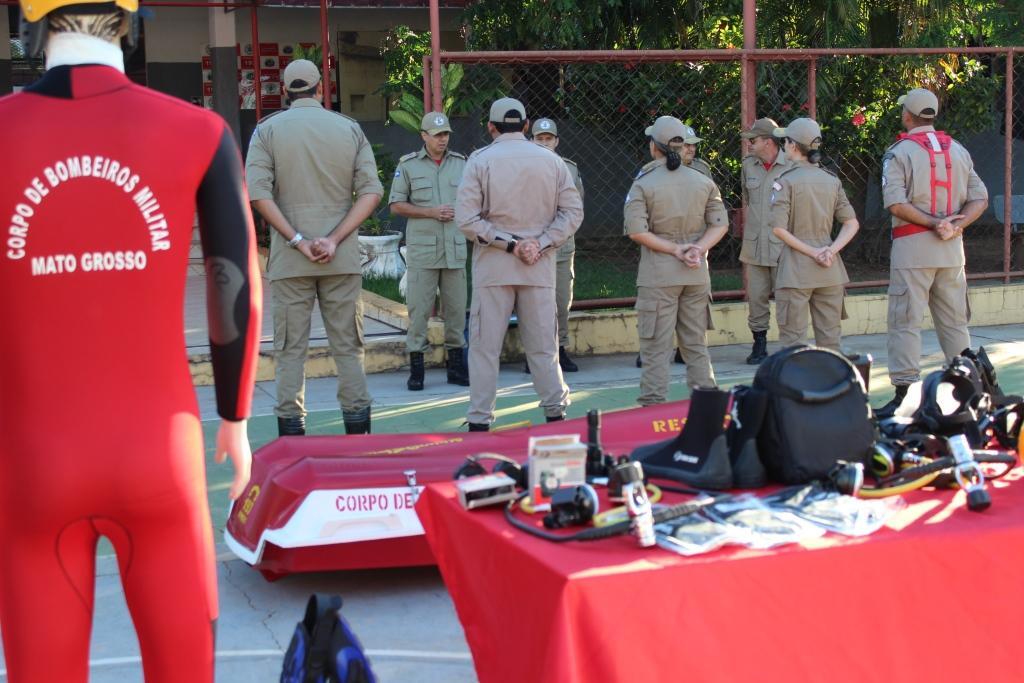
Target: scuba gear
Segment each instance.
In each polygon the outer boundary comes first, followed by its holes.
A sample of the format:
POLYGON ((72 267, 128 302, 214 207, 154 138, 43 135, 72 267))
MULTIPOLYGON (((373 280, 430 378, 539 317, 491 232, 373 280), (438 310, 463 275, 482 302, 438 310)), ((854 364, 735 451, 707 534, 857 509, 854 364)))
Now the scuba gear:
POLYGON ((550 511, 542 520, 546 529, 558 529, 570 526, 582 526, 591 521, 598 510, 599 504, 597 493, 588 483, 576 486, 560 488, 554 492, 551 498, 550 511))
POLYGON ((781 483, 804 483, 826 477, 838 460, 866 463, 875 437, 875 430, 870 418, 870 410, 859 372, 846 357, 831 350, 805 346, 793 346, 774 354, 761 364, 755 376, 753 387, 767 395, 768 404, 763 426, 758 436, 759 455, 770 477, 781 483))
POLYGON ((622 495, 625 501, 631 524, 631 529, 641 547, 650 547, 656 544, 656 540, 653 527, 653 517, 650 499, 648 497, 644 482, 643 470, 640 464, 636 462, 622 464, 616 468, 616 479, 622 483, 622 495))
POLYGON ((729 453, 733 474, 733 488, 759 488, 767 484, 767 474, 758 452, 757 437, 762 427, 768 404, 767 394, 742 385, 732 388, 733 400, 732 417, 727 434, 729 453))
POLYGON ((631 459, 642 463, 645 471, 649 476, 670 479, 703 489, 724 490, 733 487, 733 475, 726 435, 726 425, 732 394, 726 391, 699 388, 693 390, 686 420, 679 435, 672 439, 638 447, 631 454, 631 459))
POLYGON ((453 479, 459 479, 486 474, 486 470, 480 460, 493 460, 497 462, 492 469, 492 473, 503 473, 510 477, 515 483, 517 487, 525 489, 527 485, 527 467, 504 455, 493 453, 480 453, 468 457, 456 470, 453 475, 453 479))

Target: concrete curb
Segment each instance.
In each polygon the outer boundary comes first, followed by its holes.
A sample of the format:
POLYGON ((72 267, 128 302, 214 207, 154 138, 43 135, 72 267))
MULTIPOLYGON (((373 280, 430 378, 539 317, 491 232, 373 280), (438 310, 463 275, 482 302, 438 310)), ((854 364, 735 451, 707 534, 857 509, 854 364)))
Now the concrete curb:
MULTIPOLYGON (((636 313, 632 308, 600 311, 574 312, 570 317, 570 354, 583 356, 638 352, 636 313)), ((1024 285, 998 285, 969 288, 971 326, 999 325, 1024 323, 1024 285)), ((887 295, 883 294, 850 295, 846 299, 848 319, 843 322, 843 335, 882 334, 887 331, 887 295)), ((750 343, 751 335, 747 326, 747 306, 745 302, 712 303, 712 317, 715 329, 708 332, 708 346, 750 343)), ((367 374, 397 370, 409 364, 403 334, 370 339, 366 345, 365 366, 367 374)), ((363 290, 365 314, 401 330, 408 330, 408 314, 405 306, 363 290)), ((327 346, 311 346, 306 365, 306 378, 334 377, 337 371, 327 346)), ((427 366, 439 367, 444 365, 443 322, 433 318, 428 325, 428 339, 433 349, 426 357, 427 366)), ((191 355, 190 362, 194 383, 202 387, 213 383, 209 353, 191 355)), ((509 329, 502 355, 504 363, 521 359, 523 353, 518 329, 512 325, 509 329)), ((273 380, 274 363, 271 345, 265 343, 261 349, 257 377, 258 381, 273 380)), ((770 342, 778 340, 773 301, 772 322, 768 336, 770 342)), ((934 329, 930 314, 926 315, 921 329, 934 329)))

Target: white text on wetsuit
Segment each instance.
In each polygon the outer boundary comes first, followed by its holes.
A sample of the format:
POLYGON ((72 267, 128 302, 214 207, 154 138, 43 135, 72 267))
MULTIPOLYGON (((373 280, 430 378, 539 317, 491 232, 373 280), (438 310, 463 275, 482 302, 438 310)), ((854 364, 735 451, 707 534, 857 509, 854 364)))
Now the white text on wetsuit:
MULTIPOLYGON (((99 155, 80 155, 66 158, 45 167, 39 175, 33 177, 22 193, 24 200, 16 204, 10 216, 6 242, 6 257, 12 261, 26 258, 32 220, 49 195, 63 184, 79 178, 97 178, 111 183, 130 196, 140 213, 149 232, 151 252, 170 250, 168 224, 158 199, 148 185, 142 185, 140 176, 119 161, 99 155)), ((79 270, 85 272, 139 270, 146 268, 147 258, 145 252, 137 250, 88 252, 80 254, 57 254, 31 257, 32 275, 48 275, 74 272, 79 270)))

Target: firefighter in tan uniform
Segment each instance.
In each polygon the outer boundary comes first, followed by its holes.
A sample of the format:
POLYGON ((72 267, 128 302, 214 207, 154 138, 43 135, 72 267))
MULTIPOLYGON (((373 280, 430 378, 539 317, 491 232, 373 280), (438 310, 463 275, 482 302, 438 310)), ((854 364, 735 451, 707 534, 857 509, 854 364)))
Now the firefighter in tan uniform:
POLYGON ((273 228, 268 270, 272 290, 278 428, 281 435, 305 434, 304 365, 307 356, 311 315, 314 303, 318 300, 338 374, 338 395, 347 434, 370 432, 370 397, 363 368, 364 346, 362 330, 361 269, 356 230, 377 206, 383 193, 370 143, 355 120, 323 108, 320 75, 313 62, 298 59, 287 66, 283 77, 291 108, 262 119, 254 131, 247 154, 246 179, 253 206, 273 228))
POLYGON ((706 254, 727 232, 727 216, 717 186, 702 174, 682 165, 680 153, 689 128, 673 117, 663 116, 644 132, 649 138, 649 151, 654 160, 640 170, 627 196, 624 211, 625 233, 642 247, 637 280, 637 317, 642 369, 639 404, 647 405, 664 402, 667 397, 673 333, 678 337, 683 358, 687 362, 687 386, 710 388, 716 385, 706 344, 706 330, 710 328, 710 280, 706 254))
POLYGON ((683 164, 688 167, 697 171, 708 178, 713 180, 710 165, 704 160, 696 156, 696 148, 697 144, 703 141, 692 127, 686 125, 685 130, 686 134, 683 137, 683 145, 679 153, 683 164))
MULTIPOLYGON (((556 284, 555 289, 558 318, 558 342, 559 364, 563 372, 577 372, 578 368, 567 352, 569 340, 568 325, 569 313, 573 298, 575 241, 573 235, 556 251, 556 284)), ((556 153, 560 140, 556 123, 549 118, 539 118, 532 124, 532 140, 556 153)), ((582 200, 584 192, 580 174, 576 162, 561 156, 566 164, 576 188, 580 194, 582 200)), ((524 371, 529 372, 528 362, 524 371)))
POLYGON ((405 239, 407 247, 406 262, 408 269, 407 301, 409 320, 406 343, 410 358, 410 375, 406 387, 415 392, 424 387, 424 353, 428 350, 427 326, 439 288, 444 318, 444 341, 447 352, 447 383, 463 386, 470 386, 463 359, 465 315, 467 297, 466 268, 467 247, 465 238, 454 223, 454 207, 457 190, 466 161, 463 155, 448 149, 451 129, 447 116, 439 112, 429 112, 421 119, 422 150, 402 156, 395 172, 389 200, 391 213, 408 217, 405 239))
POLYGON ((839 253, 859 230, 859 223, 838 178, 817 165, 820 157, 821 133, 818 123, 808 118, 800 118, 775 131, 776 137, 785 138, 784 151, 792 166, 772 183, 770 222, 775 236, 784 243, 777 274, 775 294, 780 343, 784 347, 802 343, 807 333, 809 311, 817 346, 840 351, 841 321, 844 316, 843 302, 848 275, 839 253), (842 224, 835 241, 831 237, 835 221, 842 224))
POLYGON ((930 310, 941 349, 948 361, 970 345, 963 230, 977 219, 988 205, 987 189, 975 172, 970 154, 946 133, 935 130, 933 123, 939 109, 936 95, 925 89, 913 89, 900 98, 902 125, 907 132, 883 156, 882 180, 884 204, 892 215, 892 239, 888 318, 888 366, 890 379, 895 387, 895 398, 875 413, 881 416, 891 415, 901 403, 909 385, 919 379, 921 347, 920 327, 926 307, 930 310))
POLYGON ((774 289, 779 261, 782 251, 782 241, 773 233, 770 218, 772 186, 780 175, 792 167, 774 134, 779 125, 771 118, 762 118, 754 122, 750 128, 742 132, 741 136, 749 141, 750 153, 742 159, 742 194, 744 207, 743 238, 739 259, 744 265, 748 306, 748 325, 753 337, 752 351, 746 359, 746 364, 757 365, 767 357, 767 333, 770 322, 770 310, 769 299, 774 289))
POLYGON ((473 242, 473 291, 470 322, 470 407, 467 417, 470 431, 487 431, 493 419, 500 355, 513 308, 529 333, 522 337, 535 388, 548 421, 561 420, 570 399, 557 359, 557 320, 554 291, 557 249, 577 230, 582 220, 582 201, 566 165, 556 154, 526 139, 528 122, 524 106, 514 98, 501 98, 491 105, 488 128, 494 142, 470 155, 458 192, 454 218, 464 235, 473 242))

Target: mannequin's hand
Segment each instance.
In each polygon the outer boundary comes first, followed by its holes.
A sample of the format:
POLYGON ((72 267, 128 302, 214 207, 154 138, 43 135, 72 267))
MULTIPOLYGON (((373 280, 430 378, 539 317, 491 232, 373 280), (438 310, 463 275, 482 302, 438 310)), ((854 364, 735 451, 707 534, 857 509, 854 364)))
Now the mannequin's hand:
POLYGON ((215 463, 223 463, 227 457, 230 457, 234 471, 234 479, 229 492, 229 500, 235 500, 241 495, 250 479, 252 456, 247 434, 247 420, 235 421, 222 420, 216 438, 215 463))

